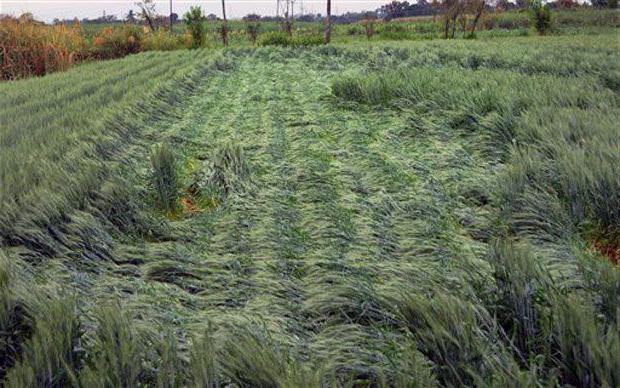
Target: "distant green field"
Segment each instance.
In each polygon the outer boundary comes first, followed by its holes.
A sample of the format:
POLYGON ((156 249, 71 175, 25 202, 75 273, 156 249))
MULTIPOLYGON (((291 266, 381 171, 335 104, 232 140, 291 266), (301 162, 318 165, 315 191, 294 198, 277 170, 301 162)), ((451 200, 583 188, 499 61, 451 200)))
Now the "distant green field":
POLYGON ((364 36, 339 44, 302 48, 264 47, 141 53, 118 60, 84 64, 63 73, 0 84, 0 378, 6 387, 43 386, 198 386, 202 387, 437 386, 619 386, 620 378, 620 269, 617 264, 620 241, 620 94, 620 44, 616 30, 588 35, 508 37, 503 39, 367 42, 364 36), (156 159, 162 143, 174 154, 175 209, 158 209, 156 159))

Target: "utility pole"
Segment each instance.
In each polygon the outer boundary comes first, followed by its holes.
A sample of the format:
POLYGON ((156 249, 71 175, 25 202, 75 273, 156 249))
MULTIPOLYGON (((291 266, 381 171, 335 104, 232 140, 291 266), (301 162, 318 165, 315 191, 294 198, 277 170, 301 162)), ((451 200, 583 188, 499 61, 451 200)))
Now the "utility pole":
POLYGON ((291 4, 291 0, 286 0, 286 9, 285 13, 286 23, 286 31, 290 37, 292 35, 291 24, 290 20, 291 4))
POLYGON ((324 43, 326 44, 330 42, 330 36, 331 32, 330 30, 331 24, 330 26, 331 6, 331 0, 327 0, 327 13, 325 25, 324 30, 324 43))
POLYGON ((227 27, 227 22, 225 6, 225 0, 222 0, 222 10, 223 18, 222 35, 224 47, 228 45, 228 39, 227 32, 228 34, 227 27))
POLYGON ((172 0, 170 0, 169 3, 170 7, 169 22, 169 29, 172 34, 172 19, 173 9, 172 0))

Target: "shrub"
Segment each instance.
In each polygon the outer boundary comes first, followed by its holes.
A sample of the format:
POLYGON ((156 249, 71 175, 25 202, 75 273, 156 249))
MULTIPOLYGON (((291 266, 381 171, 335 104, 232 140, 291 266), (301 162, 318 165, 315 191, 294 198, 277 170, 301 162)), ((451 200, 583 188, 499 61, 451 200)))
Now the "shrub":
POLYGON ((185 44, 185 39, 183 35, 171 34, 164 30, 160 29, 155 32, 145 34, 143 41, 143 49, 146 51, 154 50, 163 51, 168 51, 177 49, 184 48, 185 44))
POLYGON ((204 22, 205 18, 200 7, 198 6, 191 6, 190 11, 185 14, 183 19, 189 30, 192 37, 192 47, 196 48, 204 46, 206 41, 206 35, 204 27, 204 22))
POLYGON ((258 40, 258 46, 267 46, 271 45, 280 46, 294 46, 292 47, 319 45, 323 43, 323 38, 319 35, 298 35, 291 38, 287 33, 280 31, 273 31, 262 34, 258 40))
POLYGON ((291 39, 286 32, 278 31, 272 31, 261 35, 258 40, 258 46, 267 46, 271 45, 282 46, 289 46, 291 43, 291 39))
POLYGON ((541 0, 534 0, 531 4, 531 16, 535 27, 537 31, 540 35, 544 35, 550 29, 551 25, 551 15, 549 7, 546 4, 544 5, 541 0))
POLYGON ((177 162, 174 154, 166 144, 154 148, 151 155, 152 174, 151 181, 155 190, 157 206, 161 209, 170 212, 174 211, 177 207, 178 191, 178 183, 177 162))
POLYGON ((126 25, 121 27, 115 28, 109 27, 102 30, 96 35, 93 41, 93 45, 90 51, 90 56, 99 59, 106 59, 119 58, 133 53, 137 53, 143 50, 142 41, 142 35, 140 29, 135 26, 126 25))
POLYGON ((347 27, 346 32, 347 35, 360 35, 364 33, 363 28, 358 24, 352 24, 347 27))
POLYGON ((303 35, 299 36, 295 36, 291 41, 291 45, 294 46, 308 46, 319 45, 323 44, 323 37, 319 35, 303 35))

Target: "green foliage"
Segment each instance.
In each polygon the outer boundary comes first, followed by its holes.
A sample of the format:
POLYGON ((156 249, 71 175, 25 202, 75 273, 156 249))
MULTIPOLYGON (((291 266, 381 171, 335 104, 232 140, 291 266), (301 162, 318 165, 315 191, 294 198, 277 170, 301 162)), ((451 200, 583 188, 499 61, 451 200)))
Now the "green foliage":
POLYGON ((290 36, 286 33, 282 31, 270 31, 272 32, 267 32, 261 35, 258 40, 258 46, 288 46, 291 44, 291 40, 290 36))
POLYGON ((134 54, 143 50, 143 36, 139 27, 128 25, 115 28, 107 28, 102 30, 94 37, 92 46, 86 55, 98 59, 106 59, 119 58, 130 54, 134 54))
POLYGON ((0 249, 0 380, 3 380, 7 370, 12 367, 19 358, 24 341, 30 336, 34 325, 31 314, 32 303, 35 296, 34 292, 25 286, 33 280, 23 274, 15 260, 11 261, 0 249))
POLYGON ((145 379, 145 371, 143 366, 145 362, 145 342, 141 337, 141 333, 137 332, 136 325, 117 307, 102 307, 97 318, 97 330, 89 359, 85 370, 82 375, 83 383, 88 386, 104 385, 111 386, 134 386, 145 379))
POLYGON ((77 386, 77 375, 81 362, 80 342, 82 334, 75 301, 68 299, 57 298, 51 301, 46 301, 44 297, 36 302, 41 304, 36 307, 37 318, 32 337, 23 344, 23 350, 20 359, 6 375, 6 387, 43 386, 77 386))
POLYGON ((210 184, 218 190, 224 199, 234 193, 241 193, 248 187, 250 176, 250 169, 242 147, 237 144, 234 145, 228 142, 216 148, 212 158, 212 175, 210 179, 210 184))
MULTIPOLYGON (((66 249, 76 249, 86 255, 109 255, 110 246, 106 244, 71 245, 75 240, 58 236, 105 236, 108 219, 94 211, 94 218, 99 222, 93 226, 93 215, 68 217, 75 210, 93 202, 122 230, 133 229, 140 234, 149 234, 149 227, 135 211, 120 215, 110 204, 117 202, 113 197, 124 190, 109 190, 103 197, 94 194, 109 177, 122 173, 116 160, 139 130, 174 115, 180 104, 193 91, 195 78, 201 74, 195 68, 208 61, 200 52, 144 54, 134 56, 124 61, 92 63, 81 67, 71 74, 58 74, 51 78, 26 80, 18 85, 3 84, 1 93, 3 116, 9 119, 2 127, 2 139, 15 145, 0 152, 0 167, 3 183, 0 187, 0 234, 2 240, 27 245, 33 249, 32 260, 66 254, 66 249), (23 141, 26 132, 43 141, 23 141), (125 225, 123 219, 133 219, 139 223, 125 225), (62 231, 47 226, 62 224, 62 231), (40 117, 32 121, 29 117, 40 117)), ((130 208, 136 204, 125 204, 130 208)))
MULTIPOLYGON (((614 98, 606 92, 592 87, 584 100, 586 84, 573 83, 572 91, 560 93, 555 79, 539 77, 532 79, 506 72, 489 71, 470 73, 463 79, 462 71, 446 70, 440 71, 421 69, 414 71, 392 71, 368 75, 351 75, 339 78, 332 83, 332 93, 345 100, 374 104, 400 104, 424 106, 426 101, 433 101, 444 109, 462 109, 467 112, 464 123, 454 123, 481 129, 492 139, 491 148, 506 150, 512 139, 523 143, 521 149, 513 154, 513 169, 506 170, 510 184, 499 190, 507 206, 515 206, 510 210, 521 215, 528 211, 528 220, 544 219, 543 213, 552 211, 553 207, 536 203, 534 192, 543 198, 540 187, 551 185, 555 194, 564 203, 574 225, 589 222, 602 227, 614 236, 620 223, 617 198, 613 193, 620 188, 614 179, 613 132, 612 120, 617 108, 612 107, 614 98), (573 139, 586 139, 597 142, 596 158, 587 156, 573 139), (513 198, 518 192, 527 197, 530 208, 523 207, 521 201, 513 198), (590 130, 586 131, 586 123, 593 123, 595 116, 600 118, 590 130), (519 120, 520 132, 516 133, 514 127, 515 120, 519 120), (569 117, 573 124, 566 123, 569 117)), ((528 228, 528 221, 515 220, 515 226, 524 231, 528 228)), ((556 235, 562 231, 548 230, 550 234, 556 235)))
POLYGON ((150 156, 150 160, 152 169, 151 182, 155 192, 156 198, 156 203, 159 208, 167 212, 174 212, 178 207, 179 186, 178 169, 178 165, 177 158, 173 152, 167 144, 162 144, 154 148, 150 156))
POLYGON ((177 50, 181 48, 185 47, 185 40, 183 35, 177 34, 171 34, 167 31, 163 29, 159 29, 159 30, 145 35, 143 39, 143 47, 145 51, 166 51, 177 50))
POLYGON ((551 342, 550 346, 558 356, 556 362, 563 383, 578 386, 617 386, 620 382, 620 362, 616 356, 620 350, 620 328, 617 324, 603 327, 597 322, 596 313, 591 307, 583 304, 579 299, 571 297, 561 297, 552 304, 551 311, 552 319, 545 333, 551 342))
POLYGON ((506 333, 512 340, 522 358, 526 359, 541 353, 543 349, 542 326, 544 322, 543 309, 548 306, 553 293, 557 292, 550 275, 544 271, 542 264, 524 248, 499 241, 493 248, 489 260, 493 268, 493 274, 497 291, 490 294, 493 300, 488 302, 506 333))
POLYGON ((291 45, 294 46, 299 47, 322 45, 323 43, 323 37, 319 35, 299 35, 292 38, 291 45))
POLYGON ((200 387, 214 388, 219 386, 220 373, 216 347, 215 342, 211 334, 207 332, 202 337, 195 340, 190 352, 189 368, 191 372, 193 386, 200 387))
POLYGON ((506 379, 518 369, 507 350, 500 340, 500 333, 495 326, 492 316, 485 310, 466 301, 449 295, 435 294, 431 299, 424 296, 410 295, 399 302, 399 309, 408 328, 418 341, 420 351, 436 365, 434 372, 443 386, 472 385, 477 380, 490 382, 496 379, 506 379))
POLYGON ((143 384, 156 385, 162 387, 174 387, 180 385, 182 378, 179 374, 181 363, 178 353, 178 345, 172 336, 168 332, 157 333, 147 326, 128 316, 126 311, 115 305, 108 305, 98 309, 96 319, 97 330, 94 334, 94 339, 88 350, 89 356, 86 360, 84 369, 80 372, 80 383, 84 386, 135 386, 143 384))
POLYGON ((192 6, 188 12, 183 16, 183 20, 192 36, 192 47, 195 48, 204 47, 206 40, 206 33, 204 29, 204 22, 206 18, 203 14, 200 6, 192 6))
POLYGON ((258 41, 258 46, 291 46, 295 47, 300 46, 304 46, 321 45, 323 42, 323 38, 319 35, 296 35, 292 37, 285 32, 281 31, 273 31, 271 32, 267 32, 259 36, 258 41))
POLYGON ((531 2, 530 7, 533 23, 535 28, 540 35, 544 35, 550 30, 552 22, 551 16, 551 12, 547 4, 543 4, 542 0, 536 0, 531 2))
MULTIPOLYGON (((279 21, 262 22, 259 33, 258 20, 227 20, 225 30, 223 21, 208 22, 200 9, 195 8, 185 15, 185 23, 173 25, 172 32, 163 29, 145 30, 135 25, 112 23, 90 23, 83 26, 78 24, 49 26, 28 20, 5 18, 0 22, 0 45, 4 59, 0 74, 0 78, 11 79, 43 74, 69 69, 75 62, 92 59, 108 59, 149 50, 165 51, 186 48, 225 46, 222 33, 226 32, 226 46, 243 47, 256 44, 261 36, 265 45, 304 46, 320 44, 322 27, 320 22, 296 22, 291 36, 286 38, 274 36, 282 29, 279 21)), ((368 37, 377 36, 381 40, 417 40, 436 39, 442 36, 442 25, 429 16, 389 22, 366 20, 357 23, 333 25, 333 43, 352 43, 362 41, 364 34, 368 37)), ((553 30, 553 34, 599 33, 607 29, 619 27, 616 11, 582 7, 571 9, 553 9, 553 21, 558 27, 553 30)), ((481 19, 476 35, 479 39, 527 35, 534 22, 527 12, 517 10, 486 15, 481 19)), ((458 22, 466 28, 466 18, 458 22)), ((462 33, 464 39, 471 38, 471 34, 462 33)), ((152 9, 153 4, 150 0, 147 9, 152 9)))

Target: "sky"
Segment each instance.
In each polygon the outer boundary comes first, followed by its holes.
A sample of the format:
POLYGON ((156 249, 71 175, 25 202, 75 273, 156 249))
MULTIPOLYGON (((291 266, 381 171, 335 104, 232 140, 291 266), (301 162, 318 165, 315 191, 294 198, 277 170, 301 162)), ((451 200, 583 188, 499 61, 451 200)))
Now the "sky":
MULTIPOLYGON (((108 15, 112 14, 122 18, 131 9, 137 10, 134 0, 0 0, 0 14, 7 14, 17 16, 24 12, 32 12, 36 19, 50 22, 54 19, 93 18, 103 15, 104 11, 108 15)), ((257 13, 263 15, 276 15, 276 0, 226 0, 226 6, 227 16, 233 18, 239 18, 249 13, 257 13)), ((339 14, 350 11, 374 10, 390 0, 332 0, 332 14, 339 14)), ((221 17, 221 0, 173 0, 173 12, 181 15, 193 5, 199 5, 209 13, 213 13, 221 17)), ((320 13, 325 14, 326 0, 295 0, 295 14, 299 14, 302 7, 305 13, 320 13)), ((166 14, 169 12, 169 0, 155 0, 158 13, 166 14)))

